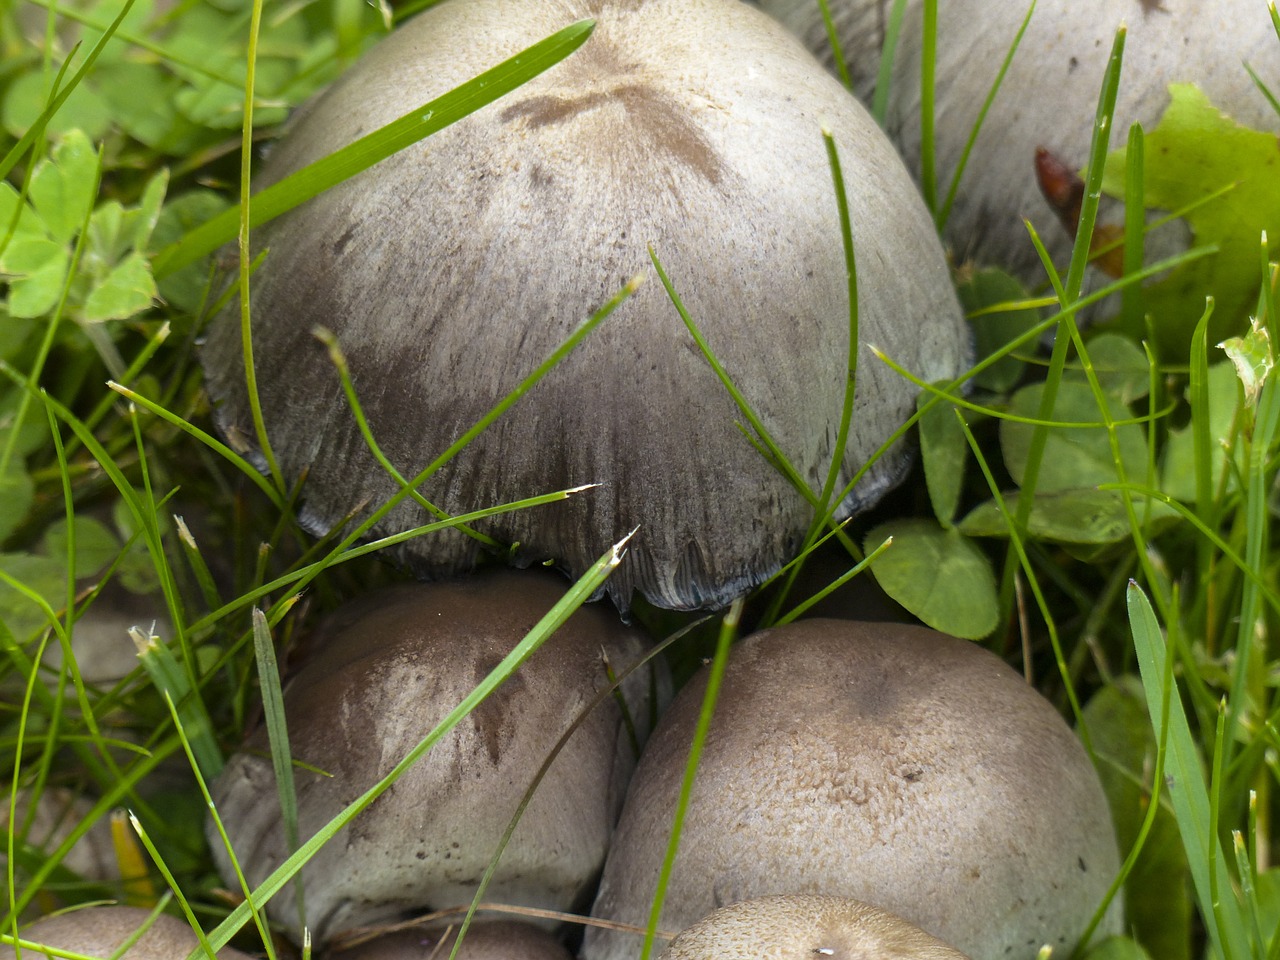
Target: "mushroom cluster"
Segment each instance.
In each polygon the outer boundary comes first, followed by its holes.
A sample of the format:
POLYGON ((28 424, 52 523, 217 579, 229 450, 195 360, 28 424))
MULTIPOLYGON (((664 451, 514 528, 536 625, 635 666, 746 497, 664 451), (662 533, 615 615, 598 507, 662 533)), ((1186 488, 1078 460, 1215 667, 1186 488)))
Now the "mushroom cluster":
MULTIPOLYGON (((660 282, 647 282, 550 374, 419 489, 426 500, 453 514, 586 483, 600 486, 558 504, 491 517, 475 527, 511 548, 518 566, 544 560, 578 576, 621 535, 640 529, 607 591, 624 612, 636 594, 667 608, 721 607, 779 568, 799 547, 833 461, 840 486, 839 518, 870 505, 907 469, 907 449, 892 437, 913 409, 918 388, 872 356, 873 344, 925 381, 957 376, 969 357, 968 337, 933 223, 894 150, 860 106, 776 22, 733 0, 445 0, 394 33, 301 114, 271 154, 257 183, 272 184, 586 14, 598 24, 581 50, 512 94, 270 223, 255 236, 267 259, 250 281, 254 360, 268 438, 288 480, 305 475, 303 522, 320 531, 398 495, 402 483, 377 464, 314 325, 334 331, 379 450, 403 476, 414 476, 532 371, 569 333, 657 255, 706 342, 795 473, 790 479, 737 428, 742 415, 660 282), (859 349, 851 435, 842 449, 840 421, 849 372, 849 281, 825 129, 840 152, 856 251, 859 349)), ((676 930, 731 902, 767 893, 855 897, 888 909, 984 958, 1033 940, 1065 944, 1078 934, 1116 865, 1104 805, 1075 741, 1054 713, 988 657, 975 666, 933 635, 818 622, 745 640, 732 662, 744 705, 721 707, 695 797, 694 822, 710 804, 737 818, 719 828, 746 839, 776 834, 777 851, 688 834, 662 925, 676 930), (1012 909, 992 891, 1034 866, 1047 872, 1012 909), (902 679, 931 677, 930 657, 946 665, 935 697, 914 700, 902 679), (914 863, 916 876, 870 878, 874 860, 914 863), (908 828, 924 826, 931 855, 895 845, 908 828), (953 712, 976 697, 990 710, 986 727, 953 712), (776 747, 801 783, 762 769, 776 747), (1067 839, 1039 845, 1049 820, 1066 823, 1067 839), (925 745, 911 732, 932 725, 952 741, 925 745), (1034 776, 1016 771, 1009 750, 1040 762, 1034 776), (836 758, 833 770, 810 764, 804 745, 836 758), (812 869, 832 845, 842 850, 830 873, 812 869), (716 754, 739 734, 749 737, 745 754, 716 754), (968 804, 979 822, 943 817, 968 804), (736 774, 752 782, 721 794, 736 774)), ((323 943, 345 928, 468 903, 539 766, 607 680, 599 648, 615 672, 641 656, 641 638, 599 607, 580 611, 499 689, 318 853, 266 907, 278 925, 323 943)), ((368 597, 333 615, 284 694, 298 789, 299 833, 305 839, 383 776, 508 653, 561 592, 552 574, 500 572, 368 597)), ((561 910, 579 907, 604 863, 597 913, 642 922, 671 808, 671 766, 687 752, 693 682, 640 763, 649 773, 628 798, 614 853, 604 860, 632 763, 620 709, 606 701, 576 730, 534 793, 488 887, 490 900, 561 910)), ((263 731, 229 762, 213 793, 240 865, 255 886, 290 854, 263 731)), ((220 427, 257 457, 237 313, 230 307, 212 322, 202 356, 220 427)), ((900 933, 871 909, 815 899, 759 907, 785 925, 824 924, 849 947, 900 933)), ((405 541, 402 556, 416 572, 440 579, 476 564, 476 541, 455 533, 405 541)), ((426 509, 405 499, 373 532, 389 534, 427 521, 426 509)), ((632 955, 619 934, 588 932, 586 958, 632 955)), ((923 934, 902 935, 920 957, 954 957, 923 934)), ((642 739, 645 684, 624 693, 642 739)))
MULTIPOLYGON (((919 627, 818 619, 755 633, 733 648, 697 772, 658 926, 679 931, 726 903, 773 894, 820 894, 852 898, 887 909, 978 960, 1033 958, 1044 943, 1068 955, 1100 904, 1120 866, 1106 800, 1090 759, 1054 709, 1000 659, 972 644, 919 627)), ((657 885, 706 682, 705 670, 684 687, 660 721, 636 770, 603 874, 593 916, 644 927, 657 885)), ((636 956, 639 941, 633 935, 591 927, 586 933, 583 960, 622 960, 636 956)), ((1121 907, 1113 903, 1100 930, 1119 933, 1121 907)))
MULTIPOLYGON (((272 184, 585 15, 596 18, 594 34, 572 56, 494 104, 386 160, 256 231, 256 244, 270 253, 251 281, 254 360, 267 434, 290 483, 307 471, 302 520, 321 531, 401 490, 370 452, 315 327, 332 329, 345 354, 364 413, 382 450, 404 476, 414 476, 515 387, 585 319, 639 272, 651 279, 501 419, 418 488, 427 500, 454 514, 582 484, 601 485, 566 501, 486 519, 477 529, 515 548, 518 564, 550 560, 577 577, 613 543, 638 526, 628 557, 605 588, 624 611, 636 591, 660 607, 721 607, 792 559, 835 457, 842 488, 910 416, 919 389, 870 354, 874 344, 925 381, 953 377, 966 366, 970 340, 929 215, 893 148, 865 112, 777 23, 737 0, 456 0, 434 6, 386 39, 303 113, 269 157, 256 183, 272 184), (844 450, 835 450, 849 369, 849 284, 824 126, 842 154, 857 260, 860 349, 852 429, 844 450), (707 343, 808 490, 800 491, 738 428, 743 415, 697 346, 649 262, 652 248, 707 343)), ((213 321, 202 355, 220 427, 239 443, 254 438, 237 309, 232 305, 213 321)), ((399 550, 417 572, 434 577, 469 569, 480 550, 474 539, 452 532, 409 540, 399 550)), ((836 508, 837 518, 867 507, 904 474, 909 454, 901 441, 875 460, 836 508)), ((435 519, 406 499, 374 531, 388 534, 435 519)))
MULTIPOLYGON (((1265 2, 1234 0, 1039 0, 968 160, 945 234, 959 256, 1005 267, 1032 283, 1043 280, 1043 267, 1025 229, 1023 218, 1031 219, 1057 263, 1066 259, 1073 239, 1042 196, 1036 161, 1038 149, 1067 171, 1081 170, 1088 156, 1099 91, 1116 28, 1127 25, 1125 61, 1112 128, 1124 132, 1136 121, 1151 129, 1169 103, 1168 85, 1179 81, 1198 84, 1212 103, 1240 122, 1264 130, 1278 125, 1274 111, 1245 68, 1247 63, 1272 90, 1280 86, 1280 52, 1265 2)), ((936 163, 939 183, 948 184, 959 167, 972 130, 1007 52, 1011 49, 1029 7, 1027 0, 942 0, 938 4, 936 70, 936 163)), ((913 171, 921 168, 921 75, 923 3, 909 0, 893 66, 887 128, 913 171)), ((875 84, 888 0, 830 0, 846 57, 861 95, 875 84)), ((830 64, 832 51, 815 0, 761 0, 762 7, 781 18, 830 64)))

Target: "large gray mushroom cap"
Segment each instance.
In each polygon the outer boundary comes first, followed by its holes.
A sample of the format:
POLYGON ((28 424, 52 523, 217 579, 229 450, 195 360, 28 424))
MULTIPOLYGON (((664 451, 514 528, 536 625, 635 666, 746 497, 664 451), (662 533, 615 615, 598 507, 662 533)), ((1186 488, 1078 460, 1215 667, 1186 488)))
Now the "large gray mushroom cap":
MULTIPOLYGON (((302 871, 307 924, 318 946, 336 932, 400 916, 469 904, 517 806, 560 737, 607 683, 604 656, 617 674, 640 658, 648 644, 639 633, 621 625, 611 610, 596 606, 579 610, 510 678, 437 744, 370 807, 319 851, 302 871)), ((293 757, 330 775, 295 770, 300 837, 305 840, 380 779, 472 691, 565 592, 558 577, 542 571, 502 572, 459 583, 420 585, 374 594, 341 608, 321 627, 317 652, 289 683, 284 696, 293 757)), ((635 758, 616 701, 608 697, 575 732, 536 791, 487 890, 493 902, 560 910, 571 909, 600 869, 635 758)), ((245 873, 255 887, 288 856, 266 735, 260 731, 232 758, 213 788, 214 799, 245 873)), ((268 913, 295 936, 302 936, 291 886, 269 901, 268 913)), ((640 724, 648 714, 646 671, 624 687, 629 707, 640 724)), ((210 841, 224 878, 235 880, 221 843, 211 829, 210 841)))
MULTIPOLYGON (((127 906, 97 906, 48 917, 20 931, 23 939, 68 952, 98 957, 110 957, 147 923, 151 911, 127 906)), ((121 955, 124 960, 181 960, 200 947, 199 939, 186 922, 170 915, 159 915, 140 938, 121 955)), ((225 947, 217 953, 219 960, 250 960, 246 955, 232 948, 225 947)), ((0 944, 0 960, 8 960, 17 956, 12 946, 0 944)), ((24 949, 23 957, 40 956, 35 951, 24 949)))
MULTIPOLYGON (((811 620, 745 638, 731 653, 717 710, 705 743, 659 925, 677 931, 727 903, 772 894, 818 894, 854 898, 889 910, 978 960, 1032 960, 1042 943, 1067 956, 1120 869, 1107 804, 1095 771, 1079 742, 1050 705, 998 658, 972 644, 914 626, 811 620)), ((705 687, 705 670, 685 687, 660 722, 637 768, 607 862, 592 915, 642 926, 647 920, 705 687)), ((620 960, 638 955, 638 938, 592 928, 586 934, 583 960, 620 960)), ((1113 903, 1100 932, 1119 932, 1120 906, 1113 903)))
MULTIPOLYGON (((1169 104, 1169 83, 1195 82, 1215 105, 1246 126, 1275 130, 1278 118, 1244 67, 1246 61, 1273 91, 1280 86, 1280 46, 1262 0, 1039 0, 1025 35, 973 149, 946 233, 958 255, 1012 269, 1029 282, 1043 281, 1044 271, 1022 221, 1029 217, 1059 265, 1069 256, 1072 238, 1056 220, 1040 191, 1035 170, 1036 149, 1042 146, 1074 172, 1087 162, 1099 92, 1116 30, 1123 23, 1129 32, 1110 145, 1119 149, 1132 122, 1151 130, 1169 104)), ((985 98, 1028 10, 1028 0, 940 0, 938 7, 936 141, 939 184, 949 185, 985 98)), ((920 168, 920 78, 923 3, 910 0, 893 69, 887 128, 914 172, 920 168)), ((866 53, 882 39, 877 27, 890 0, 830 0, 844 45, 855 52, 851 65, 865 93, 873 83, 879 52, 866 53)), ((830 51, 815 0, 763 0, 762 6, 781 17, 817 51, 830 51)))
POLYGON ((834 960, 967 960, 961 953, 897 916, 858 901, 844 898, 804 895, 763 897, 727 905, 678 934, 661 956, 661 960, 834 960))
MULTIPOLYGON (((561 366, 421 489, 427 499, 455 513, 586 483, 604 485, 567 501, 486 520, 476 526, 518 549, 521 564, 549 558, 576 576, 637 524, 641 530, 606 589, 625 608, 635 589, 659 605, 678 608, 723 605, 791 558, 811 520, 811 507, 739 432, 742 415, 697 349, 649 264, 651 244, 710 345, 806 483, 819 491, 833 454, 846 376, 848 329, 847 286, 834 191, 820 128, 829 127, 842 153, 858 255, 861 343, 858 395, 841 483, 850 479, 912 412, 916 388, 870 354, 874 344, 926 380, 951 377, 965 366, 969 340, 930 219, 897 155, 863 110, 778 24, 737 0, 454 0, 431 8, 384 41, 302 115, 270 156, 257 185, 268 184, 440 94, 578 18, 597 17, 595 33, 572 57, 501 100, 257 231, 256 243, 271 253, 252 281, 257 379, 273 448, 290 480, 309 468, 303 518, 323 530, 364 504, 377 505, 399 491, 367 451, 325 349, 311 337, 317 323, 337 332, 363 406, 383 451, 404 475, 413 476, 492 407, 629 278, 642 271, 649 280, 561 366)), ((232 304, 214 321, 202 356, 219 423, 233 438, 252 438, 236 307, 232 304)), ((450 533, 411 540, 401 549, 418 571, 433 575, 468 568, 479 550, 473 539, 450 533)), ((874 465, 837 511, 842 517, 873 502, 904 473, 909 455, 900 443, 874 465)), ((383 532, 411 528, 429 518, 407 501, 378 528, 383 532)))

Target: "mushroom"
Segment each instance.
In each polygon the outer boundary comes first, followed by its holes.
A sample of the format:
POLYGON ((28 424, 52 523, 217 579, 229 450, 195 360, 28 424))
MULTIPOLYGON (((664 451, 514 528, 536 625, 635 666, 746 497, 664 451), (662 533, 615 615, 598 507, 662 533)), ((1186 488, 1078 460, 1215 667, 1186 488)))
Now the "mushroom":
MULTIPOLYGON (((413 912, 468 905, 519 803, 558 740, 607 683, 606 662, 618 674, 640 658, 648 643, 604 608, 579 609, 537 652, 368 808, 312 857, 302 871, 306 923, 317 946, 346 928, 372 924, 413 912)), ((503 571, 457 583, 412 585, 369 595, 341 608, 319 627, 310 658, 285 687, 285 710, 293 758, 311 766, 295 772, 300 837, 305 840, 385 775, 493 669, 565 592, 554 573, 503 571)), ((587 716, 543 778, 508 845, 485 896, 494 902, 557 910, 572 908, 598 873, 635 758, 620 708, 611 696, 587 716)), ((260 729, 230 761, 212 791, 243 872, 255 887, 289 855, 266 734, 260 729)), ((297 939, 302 933, 292 884, 268 903, 268 914, 297 939)), ((624 687, 626 702, 643 736, 649 680, 636 673, 624 687)), ((210 841, 224 878, 235 879, 225 849, 211 829, 210 841)))
MULTIPOLYGON (((152 911, 129 906, 93 906, 43 918, 20 932, 22 939, 70 953, 110 958, 145 925, 147 931, 119 956, 131 960, 179 960, 200 947, 199 939, 185 920, 165 914, 159 915, 147 926, 152 911)), ((247 955, 233 948, 225 947, 217 952, 219 960, 250 960, 247 955)), ((0 943, 0 960, 16 957, 14 947, 0 943)), ((24 948, 23 955, 29 957, 37 956, 34 951, 24 948)))
MULTIPOLYGON (((505 920, 477 921, 468 929, 455 960, 572 960, 569 952, 547 931, 527 923, 505 920)), ((382 936, 361 945, 332 952, 326 960, 429 960, 435 958, 447 960, 455 942, 457 928, 452 926, 442 930, 404 930, 382 936)))
MULTIPOLYGON (((722 905, 758 896, 796 893, 851 897, 891 911, 978 960, 1034 958, 1042 943, 1067 956, 1104 897, 1119 866, 1107 803, 1095 771, 1079 742, 1050 705, 998 658, 977 646, 921 627, 816 619, 756 633, 733 649, 701 758, 658 926, 678 931, 722 905)), ((683 689, 657 726, 633 778, 592 912, 601 919, 644 925, 650 910, 706 682, 705 670, 683 689)), ((634 957, 638 944, 629 934, 593 929, 586 933, 583 960, 634 957)), ((1117 932, 1121 919, 1120 904, 1112 903, 1099 932, 1117 932)))
POLYGON ((897 916, 853 899, 799 895, 762 897, 725 906, 678 934, 661 956, 661 960, 814 960, 818 958, 845 960, 967 960, 961 953, 897 916))
MULTIPOLYGON (((401 490, 368 452, 326 351, 311 335, 318 323, 337 334, 374 437, 401 474, 413 476, 462 434, 637 272, 651 278, 532 391, 419 488, 428 500, 454 514, 554 490, 601 484, 563 502, 495 516, 474 526, 514 548, 518 565, 547 560, 578 576, 613 542, 640 525, 626 560, 605 587, 624 610, 635 591, 664 608, 720 606, 775 571, 795 553, 812 519, 813 507, 740 432, 741 413, 696 346, 650 266, 650 244, 724 367, 810 489, 820 491, 833 456, 848 370, 848 284, 832 177, 820 129, 828 127, 842 155, 857 254, 860 336, 857 397, 839 481, 844 486, 912 413, 917 388, 870 354, 874 344, 926 381, 953 376, 965 366, 969 338, 930 219, 893 149, 861 107, 776 23, 737 0, 453 0, 434 6, 391 35, 308 109, 273 150, 256 183, 272 184, 583 16, 596 17, 595 32, 575 54, 504 98, 275 220, 254 236, 270 254, 251 280, 254 358, 267 433, 289 482, 309 470, 301 519, 318 531, 401 490)), ((212 322, 202 356, 217 421, 233 440, 253 448, 238 311, 231 305, 212 322)), ((474 539, 450 532, 410 540, 398 548, 417 573, 438 576, 469 569, 480 550, 474 539)), ((903 476, 910 457, 900 441, 875 461, 835 510, 840 518, 867 507, 903 476)), ((415 527, 429 516, 407 499, 373 530, 379 534, 415 527)))
MULTIPOLYGON (((1068 257, 1073 236, 1051 216, 1037 179, 1036 156, 1039 147, 1069 171, 1081 170, 1087 160, 1099 91, 1116 28, 1127 24, 1126 52, 1112 129, 1122 132, 1138 121, 1150 130, 1169 103, 1168 84, 1194 81, 1215 105, 1249 127, 1276 129, 1277 116, 1242 64, 1246 61, 1273 90, 1280 87, 1280 51, 1265 3, 1242 0, 1040 0, 974 147, 945 234, 960 255, 1009 268, 1030 283, 1043 281, 1044 271, 1022 221, 1030 218, 1058 264, 1068 257)), ((935 109, 938 183, 950 184, 985 98, 1028 10, 1029 0, 945 0, 939 3, 935 109)), ((920 166, 920 75, 923 4, 910 0, 894 65, 887 128, 913 171, 920 166)), ((764 0, 763 7, 777 13, 818 49, 829 49, 815 0, 764 0)), ((845 45, 857 49, 879 39, 866 36, 864 25, 886 0, 830 0, 838 21, 848 26, 840 35, 845 45)), ((862 60, 853 64, 860 75, 877 67, 862 60)))

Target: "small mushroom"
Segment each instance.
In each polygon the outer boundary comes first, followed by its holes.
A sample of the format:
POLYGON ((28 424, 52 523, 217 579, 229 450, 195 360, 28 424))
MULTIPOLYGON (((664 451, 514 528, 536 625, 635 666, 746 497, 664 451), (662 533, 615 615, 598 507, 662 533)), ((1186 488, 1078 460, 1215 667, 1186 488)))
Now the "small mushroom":
MULTIPOLYGON (((812 519, 812 505, 741 433, 742 414, 696 346, 649 263, 651 245, 712 350, 810 489, 820 492, 833 456, 848 372, 848 283, 832 176, 820 130, 829 128, 842 155, 858 264, 860 343, 856 401, 839 483, 847 483, 913 412, 917 388, 871 354, 873 344, 925 381, 954 376, 965 366, 970 343, 933 225, 897 155, 864 110, 776 22, 737 0, 453 0, 432 7, 387 38, 305 112, 274 149, 256 183, 268 186, 584 16, 597 19, 593 36, 569 58, 502 99, 257 230, 256 247, 271 251, 251 281, 255 367, 267 432, 289 482, 308 471, 302 520, 324 531, 357 509, 381 504, 401 489, 368 451, 328 355, 311 333, 318 323, 335 331, 375 438, 400 473, 412 477, 464 432, 638 272, 650 280, 514 407, 419 488, 427 499, 454 514, 559 489, 601 484, 566 501, 485 519, 475 527, 516 549, 518 565, 549 559, 576 576, 637 525, 628 557, 605 588, 622 609, 637 591, 661 607, 722 606, 791 559, 812 519)), ((238 311, 233 303, 213 321, 202 356, 217 421, 235 442, 254 446, 238 311)), ((468 569, 480 550, 473 539, 450 532, 409 540, 398 549, 418 573, 436 576, 468 569)), ((837 507, 839 518, 869 506, 904 475, 909 457, 900 441, 876 461, 837 507)), ((389 534, 430 520, 419 505, 404 501, 374 531, 389 534)))
MULTIPOLYGON (((44 918, 20 931, 22 939, 70 953, 110 958, 148 922, 150 910, 124 906, 93 906, 44 918)), ((200 941, 186 921, 173 916, 160 914, 131 946, 120 955, 127 960, 179 960, 200 947, 200 941)), ((233 948, 225 947, 217 952, 218 960, 251 960, 247 955, 233 948)), ((17 956, 14 947, 0 943, 0 960, 8 960, 17 956)), ((38 953, 24 948, 23 957, 36 957, 38 953)))
POLYGON ((725 906, 678 934, 661 956, 661 960, 967 960, 960 952, 895 915, 855 900, 837 897, 780 895, 746 900, 725 906))
MULTIPOLYGON (((468 929, 455 960, 571 960, 571 954, 547 931, 527 923, 505 920, 478 920, 468 929)), ((457 928, 452 926, 441 930, 404 930, 382 936, 357 946, 332 952, 325 960, 447 960, 455 942, 457 928)))
MULTIPOLYGON (((1127 25, 1126 51, 1113 125, 1112 148, 1122 147, 1124 134, 1135 121, 1151 130, 1169 103, 1169 83, 1195 82, 1215 105, 1249 127, 1276 129, 1277 116, 1244 67, 1247 62, 1273 91, 1280 87, 1280 51, 1265 3, 1252 0, 1040 0, 969 158, 946 234, 959 256, 1003 266, 1033 283, 1043 281, 1044 271, 1022 221, 1029 217, 1058 264, 1068 257, 1073 238, 1052 214, 1037 179, 1036 154, 1040 147, 1071 173, 1082 168, 1088 157, 1098 96, 1115 32, 1121 24, 1127 25)), ((936 60, 936 157, 939 184, 950 184, 987 94, 1028 10, 1027 0, 943 0, 938 5, 938 42, 936 60)), ((913 171, 919 169, 921 155, 920 108, 923 3, 910 0, 894 65, 886 126, 913 171)), ((845 47, 859 51, 880 42, 867 26, 882 17, 888 0, 831 0, 845 47)), ((815 0, 764 0, 763 6, 782 17, 816 49, 830 50, 815 0)), ((878 54, 853 60, 854 73, 869 80, 878 66, 878 54)))
MULTIPOLYGON (((307 925, 317 946, 339 931, 420 912, 469 904, 513 814, 555 744, 607 683, 606 664, 619 674, 637 660, 648 645, 639 633, 620 624, 610 609, 581 608, 513 675, 306 864, 302 871, 307 925)), ((385 775, 470 692, 565 593, 559 578, 548 572, 501 572, 460 582, 407 586, 367 596, 336 611, 318 630, 314 653, 286 686, 285 709, 293 758, 311 766, 295 772, 300 837, 308 838, 385 775)), ((493 902, 557 910, 572 909, 599 871, 635 758, 620 708, 611 696, 587 716, 543 778, 508 845, 485 896, 493 902)), ((289 855, 265 731, 259 730, 228 763, 212 794, 244 872, 256 886, 289 855)), ((268 913, 292 935, 302 937, 292 885, 268 902, 268 913)), ((647 672, 625 684, 626 701, 643 736, 649 681, 647 672)), ((209 837, 224 878, 234 879, 225 850, 212 829, 209 837)))
MULTIPOLYGON (((699 766, 658 926, 677 931, 725 904, 762 895, 805 893, 855 898, 893 912, 978 960, 1030 960, 1045 943, 1068 955, 1120 869, 1107 803, 1094 768, 1077 739, 1051 706, 997 657, 974 645, 921 627, 812 619, 755 634, 733 649, 699 766)), ((636 770, 592 911, 598 918, 643 926, 650 910, 705 686, 705 670, 686 686, 660 721, 636 770)), ((618 960, 635 956, 637 943, 631 935, 592 928, 586 932, 583 960, 618 960)), ((1122 914, 1116 902, 1106 916, 1099 933, 1117 932, 1122 914)))

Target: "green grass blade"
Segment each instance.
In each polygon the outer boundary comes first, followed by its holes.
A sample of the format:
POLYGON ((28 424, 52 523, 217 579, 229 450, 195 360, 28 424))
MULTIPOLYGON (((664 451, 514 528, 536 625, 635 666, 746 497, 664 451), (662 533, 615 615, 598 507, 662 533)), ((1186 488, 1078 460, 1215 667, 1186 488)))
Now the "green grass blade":
POLYGON ((253 117, 258 45, 262 18, 263 0, 252 0, 247 45, 241 133, 240 166, 240 196, 238 205, 237 266, 240 292, 239 307, 244 376, 248 403, 255 436, 269 475, 277 489, 283 492, 288 486, 279 467, 268 437, 259 397, 250 318, 249 276, 253 257, 250 249, 251 203, 251 170, 253 155, 253 117))
POLYGON ((831 47, 834 62, 841 81, 847 89, 852 91, 854 86, 836 27, 830 11, 830 5, 829 0, 817 0, 826 31, 828 41, 831 47))
MULTIPOLYGON (((218 960, 196 918, 191 906, 174 876, 142 825, 135 816, 130 815, 130 822, 141 842, 177 900, 206 957, 210 960, 218 960)), ((111 956, 118 956, 124 953, 122 949, 111 956)))
MULTIPOLYGON (((1244 926, 1238 903, 1231 894, 1215 905, 1211 891, 1218 883, 1213 873, 1224 868, 1225 859, 1218 838, 1210 832, 1211 808, 1199 757, 1180 697, 1168 695, 1165 678, 1172 676, 1171 656, 1148 598, 1137 584, 1131 582, 1126 596, 1130 626, 1152 724, 1158 732, 1167 726, 1166 782, 1188 860, 1203 919, 1212 944, 1224 960, 1242 960, 1253 955, 1241 937, 1244 926)), ((1229 892, 1230 878, 1223 878, 1229 892)))
POLYGON ((937 47, 937 0, 923 0, 923 28, 921 66, 920 130, 921 134, 921 190, 927 207, 932 215, 937 216, 936 121, 936 69, 937 47))
POLYGON ((781 626, 796 620, 816 604, 863 572, 886 550, 892 545, 893 538, 889 537, 843 574, 786 613, 769 622, 769 626, 781 626))
MULTIPOLYGON (((844 177, 836 143, 830 131, 824 129, 822 134, 828 157, 840 226, 847 287, 848 315, 848 333, 846 347, 846 373, 839 421, 830 465, 802 549, 807 550, 825 527, 831 524, 840 501, 833 501, 833 494, 843 468, 856 395, 859 345, 859 302, 855 247, 844 177)), ((779 603, 789 591, 785 589, 778 594, 779 603)), ((792 581, 801 568, 797 565, 791 575, 792 581)))
MULTIPOLYGON (((312 332, 328 350, 330 359, 338 373, 349 407, 366 446, 386 473, 393 478, 402 489, 407 489, 410 497, 428 513, 442 520, 451 519, 449 514, 429 501, 418 491, 414 489, 387 457, 374 437, 353 383, 345 356, 335 335, 325 327, 315 327, 312 332)), ((494 538, 461 524, 456 529, 492 549, 501 549, 501 545, 494 538)))
MULTIPOLYGON (((493 68, 334 153, 307 166, 253 196, 249 226, 259 226, 406 147, 446 127, 513 90, 558 63, 584 43, 594 28, 594 20, 580 20, 508 59, 493 68)), ((179 241, 159 252, 153 260, 153 272, 158 281, 217 249, 237 235, 241 214, 239 206, 228 210, 188 233, 179 241)))
POLYGON ((158 690, 177 704, 177 713, 181 718, 185 738, 190 740, 201 774, 207 778, 216 777, 223 767, 223 758, 215 736, 212 722, 198 693, 192 686, 187 674, 167 646, 156 636, 150 635, 135 627, 130 629, 130 635, 136 645, 140 662, 158 690))
POLYGON ((871 113, 877 124, 883 129, 886 122, 889 96, 892 84, 893 66, 907 4, 907 0, 894 0, 888 19, 878 68, 876 85, 871 106, 871 113))
POLYGON ((1003 84, 1006 74, 1019 47, 1036 7, 1036 0, 1032 0, 1011 45, 1006 54, 989 90, 970 132, 941 208, 935 212, 935 222, 939 233, 944 230, 952 208, 965 170, 974 146, 993 103, 1003 84))
MULTIPOLYGON (((1030 231, 1064 311, 1064 322, 1056 336, 1038 412, 1039 420, 1049 420, 1055 406, 1071 340, 1066 325, 1080 294, 1100 197, 1100 188, 1119 85, 1126 31, 1122 26, 1116 33, 1097 106, 1086 176, 1086 193, 1068 275, 1061 284, 1034 230, 1030 231)), ((1048 429, 1036 426, 1029 444, 1023 473, 1022 492, 1017 506, 1016 527, 1020 537, 1026 534, 1048 437, 1048 429)), ((1011 544, 1006 560, 1000 593, 1000 610, 1008 610, 1012 602, 1014 564, 1011 544)))
MULTIPOLYGON (((298 822, 298 809, 291 750, 288 734, 282 690, 274 644, 266 618, 260 608, 255 607, 252 612, 252 629, 264 719, 266 725, 288 854, 296 852, 300 844, 298 822)), ((300 929, 306 925, 303 884, 296 884, 295 888, 300 929)))
POLYGON ((1091 245, 1101 197, 1101 187, 1115 111, 1115 106, 1120 82, 1127 29, 1122 25, 1116 32, 1106 70, 1095 116, 1090 152, 1084 179, 1084 192, 1079 223, 1065 284, 1068 304, 1079 297, 1090 256, 1091 245))
MULTIPOLYGON (((1268 463, 1280 423, 1280 392, 1273 374, 1267 378, 1258 399, 1245 473, 1245 563, 1251 570, 1264 570, 1268 565, 1266 557, 1270 540, 1268 463)), ((1242 585, 1233 677, 1226 721, 1226 748, 1229 762, 1236 749, 1235 733, 1249 704, 1250 692, 1248 685, 1253 654, 1255 630, 1267 628, 1258 622, 1261 614, 1260 593, 1255 582, 1248 578, 1242 585)))
POLYGON ((745 600, 738 598, 723 619, 709 673, 701 708, 690 746, 667 849, 663 859, 646 929, 640 960, 649 960, 652 954, 665 894, 678 850, 681 831, 694 783, 701 754, 714 713, 731 645, 736 636, 745 600))
MULTIPOLYGON (((1123 274, 1128 275, 1140 270, 1144 259, 1145 245, 1145 142, 1142 126, 1134 123, 1130 128, 1126 151, 1125 204, 1125 220, 1123 248, 1123 274)), ((1141 322, 1145 311, 1142 285, 1134 284, 1125 288, 1121 295, 1121 322, 1128 329, 1141 329, 1141 322)))

